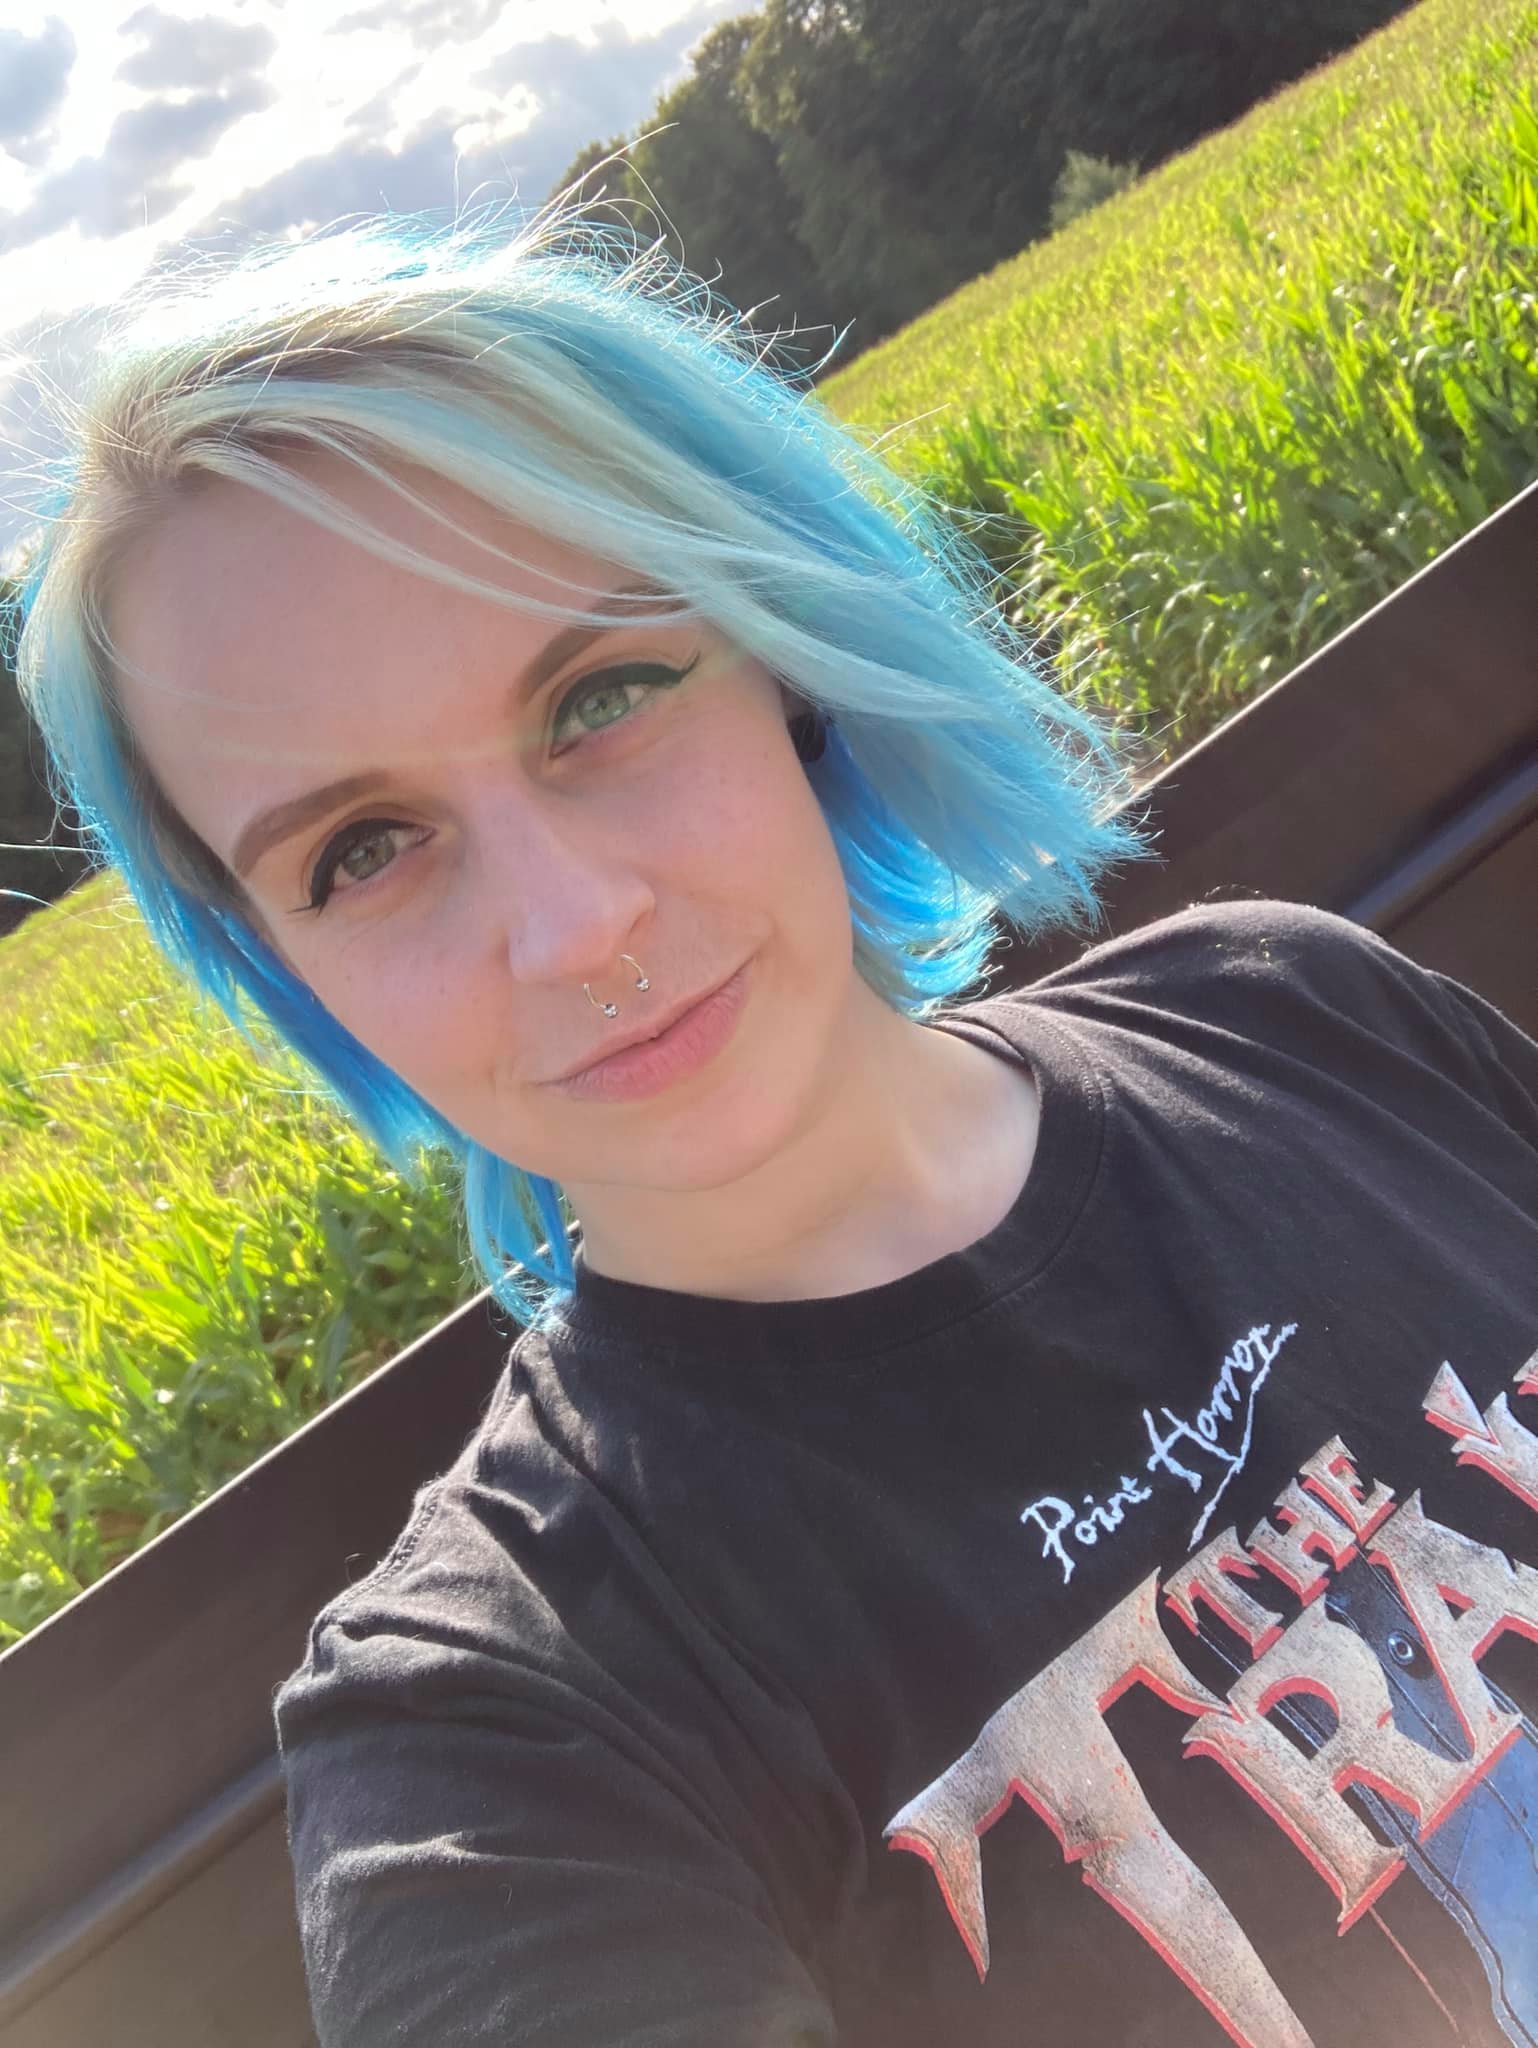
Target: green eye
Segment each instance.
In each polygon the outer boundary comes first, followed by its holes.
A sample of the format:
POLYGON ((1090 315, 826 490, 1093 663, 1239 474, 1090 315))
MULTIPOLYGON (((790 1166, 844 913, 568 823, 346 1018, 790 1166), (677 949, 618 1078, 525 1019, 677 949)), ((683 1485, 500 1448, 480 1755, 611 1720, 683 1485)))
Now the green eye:
POLYGON ((559 740, 575 720, 574 740, 580 740, 584 733, 596 733, 629 717, 650 691, 675 687, 693 670, 700 658, 697 654, 681 669, 658 663, 631 663, 609 668, 585 679, 564 698, 554 719, 553 736, 559 740))
POLYGON ((419 843, 426 835, 424 828, 384 816, 359 820, 343 828, 329 841, 316 862, 307 903, 299 908, 320 912, 332 896, 339 875, 350 885, 365 883, 393 863, 403 851, 402 836, 413 835, 411 843, 419 843))

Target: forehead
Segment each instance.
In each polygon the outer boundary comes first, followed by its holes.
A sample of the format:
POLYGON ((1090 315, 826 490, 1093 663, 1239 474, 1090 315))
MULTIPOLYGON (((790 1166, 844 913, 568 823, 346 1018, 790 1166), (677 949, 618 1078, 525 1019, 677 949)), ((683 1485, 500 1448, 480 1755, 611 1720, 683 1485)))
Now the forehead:
MULTIPOLYGON (((453 661, 483 643, 506 648, 514 659, 543 645, 562 622, 511 605, 495 603, 385 557, 253 488, 209 478, 183 490, 119 564, 108 596, 108 625, 123 673, 124 707, 135 722, 153 694, 235 710, 247 703, 271 716, 316 709, 318 679, 356 679, 415 653, 453 661)), ((293 461, 292 472, 336 499, 347 512, 409 550, 521 598, 581 606, 625 577, 613 564, 498 516, 465 490, 424 473, 401 469, 400 481, 444 515, 442 520, 336 457, 293 461)))
MULTIPOLYGON (((508 677, 560 631, 563 621, 465 592, 382 556, 246 485, 209 478, 182 493, 120 560, 106 605, 126 720, 173 802, 185 804, 190 781, 218 766, 221 778, 292 780, 299 771, 354 760, 360 746, 411 756, 428 718, 451 712, 453 691, 489 668, 508 677)), ((451 527, 340 459, 309 459, 290 466, 392 540, 520 598, 582 607, 636 575, 499 516, 457 485, 401 468, 401 480, 447 515, 451 527)))

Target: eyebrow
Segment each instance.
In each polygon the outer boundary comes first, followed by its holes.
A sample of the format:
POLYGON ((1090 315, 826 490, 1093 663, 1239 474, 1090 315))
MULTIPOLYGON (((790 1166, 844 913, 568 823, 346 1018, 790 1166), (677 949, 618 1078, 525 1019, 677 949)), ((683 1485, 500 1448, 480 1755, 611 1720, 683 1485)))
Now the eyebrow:
MULTIPOLYGON (((255 815, 239 833, 228 861, 234 874, 243 879, 270 850, 334 810, 382 785, 388 778, 383 770, 363 771, 332 781, 255 815)), ((556 633, 524 669, 514 690, 514 703, 526 702, 548 678, 612 627, 607 624, 588 625, 576 624, 556 633)), ((616 599, 644 596, 657 602, 638 607, 617 607, 616 625, 631 617, 649 615, 659 603, 674 603, 672 594, 648 581, 628 584, 602 594, 591 609, 602 612, 616 599)))

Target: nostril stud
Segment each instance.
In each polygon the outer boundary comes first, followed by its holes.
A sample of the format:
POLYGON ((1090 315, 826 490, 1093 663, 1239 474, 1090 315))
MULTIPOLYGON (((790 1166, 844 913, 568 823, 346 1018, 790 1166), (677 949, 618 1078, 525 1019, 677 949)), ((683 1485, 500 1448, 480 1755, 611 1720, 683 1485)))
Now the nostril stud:
MULTIPOLYGON (((600 1001, 592 995, 590 983, 583 983, 584 992, 592 1006, 600 1008, 605 1017, 612 1018, 618 1014, 618 1004, 600 1001)), ((628 961, 635 971, 637 978, 634 986, 641 991, 649 989, 651 985, 649 979, 632 955, 620 955, 621 960, 628 961)))

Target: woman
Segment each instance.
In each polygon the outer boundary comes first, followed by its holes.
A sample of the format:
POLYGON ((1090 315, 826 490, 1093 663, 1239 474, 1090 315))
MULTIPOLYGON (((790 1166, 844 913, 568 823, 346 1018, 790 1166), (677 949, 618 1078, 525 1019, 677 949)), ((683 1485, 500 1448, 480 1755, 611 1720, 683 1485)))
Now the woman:
POLYGON ((704 289, 554 209, 513 238, 355 230, 189 286, 114 340, 28 590, 19 667, 68 785, 165 946, 225 1004, 261 1008, 398 1158, 431 1140, 460 1156, 473 1246, 523 1331, 480 1428, 378 1567, 327 1607, 277 1704, 301 1927, 320 2040, 332 2044, 881 2044, 1528 2041, 1537 2039, 1538 1347, 1538 1047, 1481 998, 1333 914, 1272 901, 1208 904, 1099 945, 1022 993, 973 998, 1001 912, 1029 932, 1094 924, 1099 877, 1149 848, 1126 814, 1129 771, 1107 729, 1048 689, 987 601, 982 559, 713 308, 704 289))

